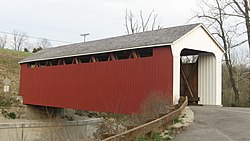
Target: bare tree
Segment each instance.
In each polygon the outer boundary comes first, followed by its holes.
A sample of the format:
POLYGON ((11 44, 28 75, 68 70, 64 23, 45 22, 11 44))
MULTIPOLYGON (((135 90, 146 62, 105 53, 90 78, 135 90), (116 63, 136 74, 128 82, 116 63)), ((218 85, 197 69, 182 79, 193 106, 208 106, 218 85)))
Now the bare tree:
POLYGON ((140 32, 144 32, 149 30, 153 30, 162 28, 163 27, 158 24, 157 26, 158 14, 154 14, 154 10, 151 11, 149 15, 145 18, 142 11, 140 11, 140 18, 138 19, 132 11, 126 9, 124 19, 125 17, 125 24, 124 24, 126 28, 126 33, 128 34, 132 34, 140 32))
POLYGON ((14 50, 21 51, 22 49, 23 44, 24 46, 25 41, 27 41, 27 37, 25 32, 20 31, 16 30, 14 30, 12 34, 13 34, 12 46, 14 50))
POLYGON ((212 34, 217 37, 222 45, 225 51, 224 57, 225 59, 225 63, 227 67, 229 78, 234 94, 235 104, 238 105, 239 101, 239 96, 240 94, 238 89, 236 85, 236 81, 234 76, 233 67, 231 56, 231 52, 233 48, 237 47, 245 43, 247 40, 244 39, 242 40, 239 39, 244 35, 245 31, 242 31, 238 22, 235 22, 235 16, 233 19, 232 15, 228 14, 232 11, 231 7, 229 4, 228 0, 215 0, 211 1, 201 0, 200 12, 197 12, 195 17, 200 19, 204 21, 213 32, 212 34))
POLYGON ((140 31, 140 27, 138 21, 135 17, 131 10, 128 11, 126 8, 125 17, 125 25, 127 32, 127 34, 132 34, 136 33, 140 31))
POLYGON ((250 26, 249 11, 250 11, 249 4, 249 0, 228 0, 227 2, 228 6, 230 6, 232 10, 232 12, 228 13, 226 13, 227 15, 240 18, 243 18, 245 22, 244 23, 246 27, 246 31, 248 39, 249 51, 250 49, 250 26))
POLYGON ((0 48, 3 48, 1 49, 5 48, 7 41, 7 35, 2 35, 4 36, 0 36, 0 48))
POLYGON ((43 49, 50 48, 52 45, 48 39, 44 38, 37 41, 37 47, 41 47, 43 49))

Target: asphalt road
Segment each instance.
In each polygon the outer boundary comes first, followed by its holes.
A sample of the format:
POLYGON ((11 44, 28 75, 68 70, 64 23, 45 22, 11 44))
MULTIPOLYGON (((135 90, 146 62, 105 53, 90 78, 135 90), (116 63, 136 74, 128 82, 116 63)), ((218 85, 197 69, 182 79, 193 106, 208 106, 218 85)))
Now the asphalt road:
POLYGON ((207 106, 191 106, 192 111, 193 109, 194 115, 194 123, 189 127, 182 133, 176 136, 173 140, 174 141, 250 141, 250 108, 219 107, 207 106))

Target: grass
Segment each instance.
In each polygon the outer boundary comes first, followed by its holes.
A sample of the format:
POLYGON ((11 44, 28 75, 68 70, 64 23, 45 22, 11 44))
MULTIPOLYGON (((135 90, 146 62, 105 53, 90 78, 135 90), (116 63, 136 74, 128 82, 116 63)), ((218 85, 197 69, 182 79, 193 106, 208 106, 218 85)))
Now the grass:
POLYGON ((173 122, 175 123, 173 124, 180 123, 183 121, 182 118, 178 117, 176 118, 175 118, 173 122))
POLYGON ((184 114, 174 119, 173 122, 174 124, 179 123, 185 124, 183 122, 183 118, 187 117, 186 116, 186 114, 184 114))
POLYGON ((10 107, 12 104, 13 103, 11 98, 7 97, 7 98, 4 96, 0 95, 0 107, 10 107))
POLYGON ((138 141, 168 141, 172 139, 172 138, 173 137, 169 136, 164 135, 164 137, 161 133, 157 132, 152 132, 151 134, 143 136, 144 137, 139 137, 135 140, 138 141))
POLYGON ((9 93, 13 95, 18 95, 19 93, 19 89, 20 71, 20 67, 18 63, 21 60, 31 55, 31 53, 19 51, 15 51, 7 49, 0 49, 0 94, 4 93, 3 92, 3 85, 2 81, 6 78, 9 78, 11 81, 10 87, 10 91, 9 93))

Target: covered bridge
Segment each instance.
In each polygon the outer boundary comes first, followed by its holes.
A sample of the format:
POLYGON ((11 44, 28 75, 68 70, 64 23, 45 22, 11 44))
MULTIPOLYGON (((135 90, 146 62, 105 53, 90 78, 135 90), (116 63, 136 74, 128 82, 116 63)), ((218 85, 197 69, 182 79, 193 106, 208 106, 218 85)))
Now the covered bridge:
POLYGON ((176 104, 181 95, 187 95, 191 102, 213 105, 221 105, 221 63, 223 50, 217 42, 202 24, 192 24, 173 27, 129 35, 121 36, 82 43, 78 43, 51 48, 40 51, 20 61, 21 68, 20 89, 20 94, 23 98, 24 104, 78 109, 94 111, 124 113, 131 113, 139 111, 140 104, 150 93, 157 92, 163 92, 171 103, 176 104), (188 56, 195 55, 199 57, 195 63, 184 64, 181 60, 182 56, 188 56))

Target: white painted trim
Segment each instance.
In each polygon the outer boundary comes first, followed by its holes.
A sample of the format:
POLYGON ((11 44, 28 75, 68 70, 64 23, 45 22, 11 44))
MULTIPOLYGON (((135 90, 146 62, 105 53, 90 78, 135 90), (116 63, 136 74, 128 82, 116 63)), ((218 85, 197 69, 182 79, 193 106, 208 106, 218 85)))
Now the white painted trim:
MULTIPOLYGON (((221 62, 223 54, 223 50, 222 49, 209 34, 204 27, 200 26, 198 26, 192 30, 176 41, 174 43, 171 47, 171 49, 173 57, 173 102, 175 105, 178 101, 179 96, 180 98, 180 55, 182 50, 185 49, 191 49, 195 50, 202 51, 214 54, 215 58, 215 63, 213 75, 215 75, 215 83, 211 87, 215 89, 216 94, 214 94, 211 98, 213 102, 212 102, 208 104, 221 105, 221 62)), ((206 86, 209 87, 211 86, 206 86)))
POLYGON ((222 51, 224 54, 225 51, 223 47, 221 45, 214 37, 209 31, 203 24, 199 25, 205 30, 210 37, 211 39, 212 37, 212 39, 218 46, 222 51))
POLYGON ((218 41, 215 39, 205 26, 201 23, 202 24, 200 24, 191 30, 180 38, 173 42, 173 44, 177 44, 179 42, 184 38, 196 30, 197 28, 202 27, 207 33, 210 37, 217 45, 221 50, 222 52, 226 52, 225 51, 218 41))
POLYGON ((178 104, 178 101, 180 97, 180 55, 173 55, 173 104, 178 104))
POLYGON ((18 62, 19 64, 31 62, 37 61, 41 61, 55 59, 63 58, 74 57, 86 55, 91 55, 105 53, 120 51, 128 50, 137 49, 146 48, 159 47, 166 46, 170 46, 173 44, 171 43, 168 43, 164 44, 158 44, 154 45, 142 46, 133 47, 121 49, 111 50, 105 51, 93 52, 89 53, 77 54, 64 56, 56 57, 47 58, 39 59, 30 60, 26 61, 22 61, 18 62))

